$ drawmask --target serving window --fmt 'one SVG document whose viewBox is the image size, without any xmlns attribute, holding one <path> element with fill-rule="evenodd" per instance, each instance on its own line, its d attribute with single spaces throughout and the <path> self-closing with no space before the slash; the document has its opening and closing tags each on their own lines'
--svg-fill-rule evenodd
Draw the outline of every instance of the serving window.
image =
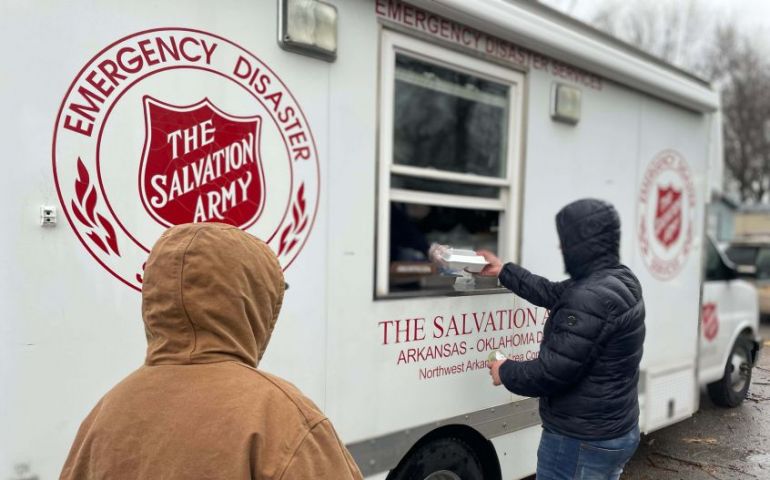
<svg viewBox="0 0 770 480">
<path fill-rule="evenodd" d="M 475 277 L 430 261 L 428 250 L 435 243 L 459 249 L 490 250 L 507 259 L 515 259 L 518 221 L 518 183 L 523 75 L 489 62 L 389 31 L 383 33 L 378 202 L 377 273 L 376 292 L 379 297 L 404 295 L 413 296 L 459 292 L 480 294 L 497 288 L 497 279 Z"/>
</svg>

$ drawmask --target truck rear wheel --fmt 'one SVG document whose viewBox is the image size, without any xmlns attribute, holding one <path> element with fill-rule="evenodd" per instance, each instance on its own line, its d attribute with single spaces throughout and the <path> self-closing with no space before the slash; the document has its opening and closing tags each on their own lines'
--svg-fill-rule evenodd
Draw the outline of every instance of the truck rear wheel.
<svg viewBox="0 0 770 480">
<path fill-rule="evenodd" d="M 433 440 L 420 447 L 415 451 L 391 473 L 387 480 L 483 480 L 483 468 L 477 455 L 471 447 L 459 438 L 450 437 Z"/>
<path fill-rule="evenodd" d="M 737 407 L 742 403 L 748 391 L 751 381 L 752 358 L 751 351 L 751 341 L 744 337 L 738 337 L 734 345 L 725 367 L 724 375 L 721 379 L 708 385 L 708 392 L 711 399 L 715 404 L 724 407 Z"/>
</svg>

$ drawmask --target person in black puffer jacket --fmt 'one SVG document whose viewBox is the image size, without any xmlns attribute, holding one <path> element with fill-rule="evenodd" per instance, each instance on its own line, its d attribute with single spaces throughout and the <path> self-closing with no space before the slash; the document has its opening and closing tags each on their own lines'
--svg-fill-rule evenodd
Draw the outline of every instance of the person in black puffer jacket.
<svg viewBox="0 0 770 480">
<path fill-rule="evenodd" d="M 480 275 L 498 276 L 502 285 L 533 304 L 549 309 L 550 313 L 546 323 L 538 359 L 520 362 L 505 360 L 489 364 L 494 385 L 502 385 L 515 394 L 540 398 L 540 413 L 543 429 L 538 455 L 537 480 L 618 479 L 625 464 L 633 454 L 639 442 L 637 384 L 645 334 L 645 312 L 640 283 L 628 267 L 619 263 L 620 219 L 615 207 L 601 200 L 583 199 L 567 205 L 555 217 L 566 270 L 570 276 L 568 280 L 554 283 L 512 263 L 502 264 L 491 252 L 479 251 L 489 263 Z"/>
</svg>

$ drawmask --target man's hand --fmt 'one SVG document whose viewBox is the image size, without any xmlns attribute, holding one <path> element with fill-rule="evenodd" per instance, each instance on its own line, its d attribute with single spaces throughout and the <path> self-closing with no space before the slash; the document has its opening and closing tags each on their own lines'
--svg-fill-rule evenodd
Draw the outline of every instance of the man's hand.
<svg viewBox="0 0 770 480">
<path fill-rule="evenodd" d="M 488 366 L 490 370 L 490 374 L 492 377 L 493 385 L 498 386 L 502 384 L 499 373 L 499 369 L 502 364 L 508 360 L 500 360 L 493 362 L 488 362 Z"/>
<path fill-rule="evenodd" d="M 477 274 L 483 276 L 497 277 L 502 269 L 502 263 L 498 257 L 490 251 L 484 250 L 480 250 L 475 253 L 481 256 L 489 263 Z"/>
</svg>

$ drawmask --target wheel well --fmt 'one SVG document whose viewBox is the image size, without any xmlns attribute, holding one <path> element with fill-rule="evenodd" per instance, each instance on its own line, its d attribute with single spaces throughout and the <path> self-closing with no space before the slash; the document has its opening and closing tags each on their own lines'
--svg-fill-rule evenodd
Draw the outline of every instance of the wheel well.
<svg viewBox="0 0 770 480">
<path fill-rule="evenodd" d="M 436 429 L 425 435 L 413 445 L 400 461 L 397 467 L 392 470 L 386 479 L 391 479 L 393 472 L 397 471 L 407 458 L 424 445 L 441 438 L 459 438 L 473 449 L 480 461 L 484 472 L 484 480 L 501 480 L 502 478 L 500 466 L 495 449 L 492 443 L 484 437 L 476 430 L 471 427 L 464 425 L 448 425 Z"/>
<path fill-rule="evenodd" d="M 752 347 L 750 349 L 751 360 L 752 367 L 756 365 L 758 359 L 758 355 L 760 346 L 755 340 L 755 333 L 751 327 L 745 327 L 739 334 L 738 338 L 744 338 L 751 342 Z"/>
<path fill-rule="evenodd" d="M 754 333 L 751 327 L 746 327 L 740 332 L 739 336 L 743 336 L 750 337 L 753 341 L 753 335 Z"/>
</svg>

